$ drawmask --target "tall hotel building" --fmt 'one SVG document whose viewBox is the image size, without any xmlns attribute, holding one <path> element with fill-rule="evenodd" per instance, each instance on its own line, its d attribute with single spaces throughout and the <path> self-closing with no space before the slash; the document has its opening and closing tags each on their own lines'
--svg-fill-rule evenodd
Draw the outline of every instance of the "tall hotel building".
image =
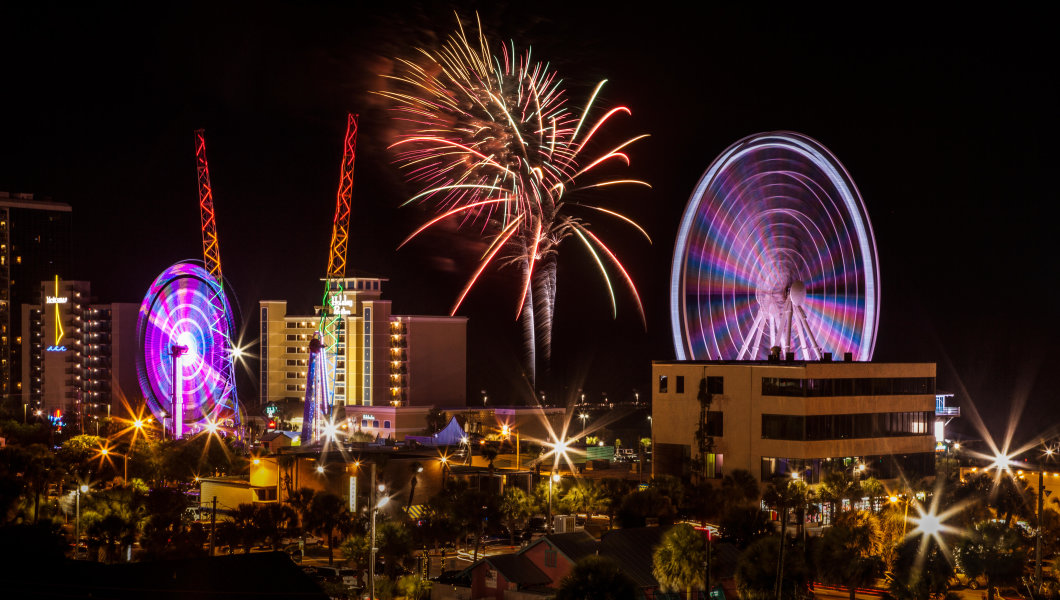
<svg viewBox="0 0 1060 600">
<path fill-rule="evenodd" d="M 0 192 L 0 399 L 5 400 L 23 397 L 25 392 L 23 359 L 28 340 L 22 328 L 20 310 L 21 304 L 37 302 L 40 290 L 40 282 L 50 278 L 56 273 L 68 273 L 70 269 L 71 253 L 72 208 L 67 204 L 37 199 L 31 194 Z"/>
<path fill-rule="evenodd" d="M 331 289 L 342 289 L 333 293 L 331 302 L 340 314 L 336 330 L 336 373 L 334 394 L 336 406 L 388 406 L 399 407 L 440 405 L 447 406 L 466 404 L 466 335 L 467 321 L 466 317 L 404 316 L 391 314 L 391 301 L 381 299 L 382 286 L 386 279 L 371 277 L 350 277 L 332 280 Z M 260 301 L 261 345 L 260 387 L 262 403 L 304 400 L 309 344 L 318 328 L 319 316 L 293 316 L 287 314 L 287 302 L 281 301 Z"/>
<path fill-rule="evenodd" d="M 772 361 L 657 361 L 653 363 L 652 420 L 656 474 L 686 475 L 695 460 L 710 479 L 737 469 L 748 470 L 764 483 L 776 477 L 802 477 L 809 483 L 818 483 L 826 471 L 849 468 L 852 475 L 890 479 L 905 475 L 911 479 L 934 473 L 936 401 L 935 363 L 887 363 L 776 360 Z M 710 396 L 709 409 L 704 411 L 699 399 L 701 384 Z"/>
<path fill-rule="evenodd" d="M 89 281 L 64 281 L 57 276 L 50 281 L 38 282 L 36 303 L 21 305 L 21 328 L 24 340 L 21 360 L 22 402 L 30 407 L 42 409 L 51 414 L 58 411 L 69 417 L 65 423 L 90 432 L 92 419 L 120 413 L 122 399 L 135 406 L 140 396 L 135 368 L 136 326 L 139 305 L 132 303 L 92 304 Z"/>
</svg>

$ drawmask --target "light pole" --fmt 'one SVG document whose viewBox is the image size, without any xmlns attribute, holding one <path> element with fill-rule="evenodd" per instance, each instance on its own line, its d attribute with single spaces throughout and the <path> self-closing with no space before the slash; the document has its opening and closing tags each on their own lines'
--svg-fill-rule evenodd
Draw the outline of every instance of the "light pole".
<svg viewBox="0 0 1060 600">
<path fill-rule="evenodd" d="M 1035 586 L 1035 593 L 1039 593 L 1042 585 L 1042 517 L 1044 505 L 1044 470 L 1039 461 L 1038 471 L 1037 507 L 1036 518 L 1036 529 L 1035 568 L 1034 572 Z M 1044 453 L 1048 459 L 1052 459 L 1054 454 L 1054 449 L 1047 445 Z"/>
<path fill-rule="evenodd" d="M 375 569 L 376 557 L 378 550 L 376 546 L 376 521 L 378 510 L 389 502 L 390 498 L 384 495 L 373 508 L 371 518 L 371 540 L 369 585 L 370 589 L 370 593 L 369 600 L 375 600 Z"/>
<path fill-rule="evenodd" d="M 561 478 L 559 474 L 554 472 L 550 474 L 549 481 L 548 506 L 548 529 L 550 533 L 554 533 L 554 527 L 552 515 L 552 505 L 553 483 L 558 483 Z"/>
<path fill-rule="evenodd" d="M 75 488 L 76 501 L 75 534 L 75 559 L 80 553 L 80 494 L 89 492 L 89 486 L 86 484 L 81 484 Z"/>
</svg>

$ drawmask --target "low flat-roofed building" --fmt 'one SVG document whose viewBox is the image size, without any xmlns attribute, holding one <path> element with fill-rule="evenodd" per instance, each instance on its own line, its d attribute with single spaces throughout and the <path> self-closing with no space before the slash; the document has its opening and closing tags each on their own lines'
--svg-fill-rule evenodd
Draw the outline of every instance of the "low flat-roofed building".
<svg viewBox="0 0 1060 600">
<path fill-rule="evenodd" d="M 903 473 L 911 478 L 934 474 L 935 363 L 814 362 L 804 361 L 653 361 L 652 408 L 653 462 L 655 475 L 687 476 L 693 472 L 708 478 L 718 478 L 736 469 L 748 470 L 763 483 L 779 476 L 797 476 L 815 484 L 829 470 L 850 469 L 859 476 L 892 479 Z M 704 411 L 700 401 L 701 389 L 710 406 Z"/>
<path fill-rule="evenodd" d="M 555 435 L 561 435 L 565 430 L 563 425 L 567 410 L 562 407 L 538 406 L 490 406 L 486 407 L 464 406 L 439 408 L 446 420 L 456 417 L 460 420 L 465 431 L 470 434 L 484 436 L 501 433 L 506 428 L 513 435 L 518 434 L 524 442 L 536 442 L 548 441 Z M 569 433 L 580 430 L 579 424 L 573 423 L 568 426 Z"/>
</svg>

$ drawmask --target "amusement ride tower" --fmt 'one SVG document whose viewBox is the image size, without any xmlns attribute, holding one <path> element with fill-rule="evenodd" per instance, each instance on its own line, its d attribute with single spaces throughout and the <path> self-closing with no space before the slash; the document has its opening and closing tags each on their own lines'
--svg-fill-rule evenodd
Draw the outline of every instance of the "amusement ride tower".
<svg viewBox="0 0 1060 600">
<path fill-rule="evenodd" d="M 183 261 L 172 265 L 155 279 L 142 302 L 137 323 L 137 375 L 149 409 L 174 439 L 205 430 L 216 431 L 223 429 L 239 434 L 243 419 L 236 392 L 232 337 L 234 326 L 233 312 L 224 290 L 211 185 L 205 151 L 204 131 L 195 131 L 199 199 L 204 261 Z"/>
<path fill-rule="evenodd" d="M 305 398 L 301 442 L 306 445 L 319 442 L 322 437 L 334 436 L 335 430 L 333 422 L 335 373 L 337 365 L 335 350 L 342 327 L 342 313 L 333 307 L 333 299 L 342 293 L 342 281 L 345 275 L 353 183 L 353 177 L 358 121 L 357 115 L 348 114 L 343 156 L 340 168 L 340 176 L 329 251 L 329 256 L 318 329 L 309 345 L 309 356 L 306 373 Z"/>
</svg>

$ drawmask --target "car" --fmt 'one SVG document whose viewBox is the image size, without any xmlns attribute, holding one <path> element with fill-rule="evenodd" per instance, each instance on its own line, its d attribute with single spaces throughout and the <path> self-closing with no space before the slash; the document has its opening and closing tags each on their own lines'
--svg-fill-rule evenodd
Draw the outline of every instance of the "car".
<svg viewBox="0 0 1060 600">
<path fill-rule="evenodd" d="M 977 590 L 981 588 L 985 588 L 988 582 L 984 575 L 980 575 L 975 578 L 971 578 L 966 574 L 962 572 L 957 572 L 952 580 L 954 587 L 966 587 L 973 590 Z"/>
<path fill-rule="evenodd" d="M 331 583 L 343 583 L 343 577 L 341 576 L 338 568 L 325 566 L 316 566 L 314 567 L 303 567 L 303 570 L 310 569 L 315 571 L 311 574 L 318 580 Z"/>
<path fill-rule="evenodd" d="M 344 568 L 339 569 L 339 575 L 342 579 L 342 583 L 348 587 L 353 588 L 359 586 L 358 575 L 358 571 L 354 569 Z"/>
<path fill-rule="evenodd" d="M 542 533 L 546 531 L 546 519 L 543 517 L 534 516 L 530 520 L 528 529 L 532 532 L 538 532 Z"/>
</svg>

